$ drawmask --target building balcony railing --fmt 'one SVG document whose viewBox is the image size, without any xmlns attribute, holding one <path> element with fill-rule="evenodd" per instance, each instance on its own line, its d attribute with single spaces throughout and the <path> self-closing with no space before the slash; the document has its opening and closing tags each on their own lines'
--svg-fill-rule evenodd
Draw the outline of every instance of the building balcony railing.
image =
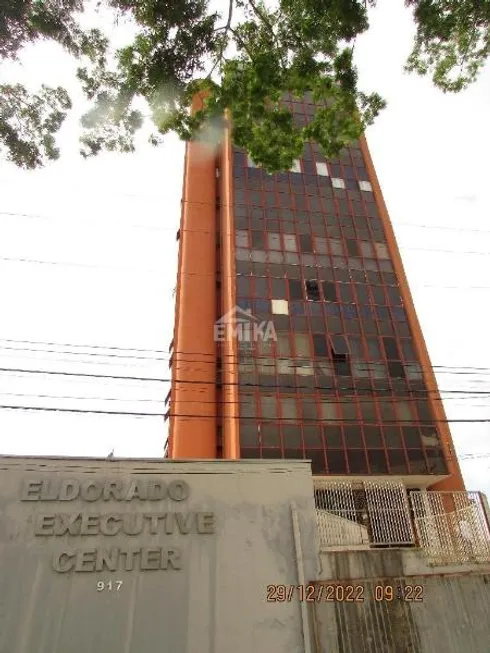
<svg viewBox="0 0 490 653">
<path fill-rule="evenodd" d="M 321 550 L 362 549 L 397 547 L 411 547 L 420 549 L 431 565 L 490 563 L 490 535 L 486 499 L 480 492 L 443 492 L 422 490 L 408 491 L 401 481 L 365 481 L 361 483 L 337 482 L 319 479 L 314 481 L 316 512 Z"/>
</svg>

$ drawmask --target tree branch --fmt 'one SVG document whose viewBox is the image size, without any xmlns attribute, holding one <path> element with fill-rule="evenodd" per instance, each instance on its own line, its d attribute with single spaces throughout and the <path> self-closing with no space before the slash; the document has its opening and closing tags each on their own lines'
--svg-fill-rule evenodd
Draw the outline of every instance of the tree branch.
<svg viewBox="0 0 490 653">
<path fill-rule="evenodd" d="M 215 32 L 219 31 L 224 30 L 223 43 L 218 54 L 216 61 L 213 66 L 209 74 L 207 75 L 206 79 L 210 79 L 212 74 L 222 59 L 226 45 L 226 36 L 227 32 L 231 29 L 231 24 L 233 12 L 234 4 L 234 0 L 229 0 L 229 9 L 227 23 L 223 26 L 216 29 Z"/>
<path fill-rule="evenodd" d="M 251 60 L 253 60 L 253 56 L 248 47 L 243 40 L 237 33 L 235 30 L 230 27 L 229 29 L 235 37 L 237 41 L 243 48 L 247 53 L 249 56 Z"/>
<path fill-rule="evenodd" d="M 255 4 L 254 0 L 248 0 L 249 3 L 253 11 L 258 17 L 267 27 L 276 42 L 277 38 L 272 25 L 268 19 Z"/>
</svg>

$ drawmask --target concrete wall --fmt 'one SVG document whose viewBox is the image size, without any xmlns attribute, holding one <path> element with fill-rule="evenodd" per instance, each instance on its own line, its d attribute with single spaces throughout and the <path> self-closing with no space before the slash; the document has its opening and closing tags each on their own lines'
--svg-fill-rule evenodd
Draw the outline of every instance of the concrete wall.
<svg viewBox="0 0 490 653">
<path fill-rule="evenodd" d="M 355 589 L 349 591 L 350 598 L 359 597 L 363 601 L 346 601 L 347 592 L 341 590 L 336 601 L 312 604 L 314 615 L 314 629 L 318 653 L 459 653 L 466 651 L 473 653 L 488 653 L 490 649 L 490 566 L 478 566 L 433 568 L 427 565 L 421 553 L 414 550 L 385 549 L 375 551 L 322 553 L 319 578 L 325 582 L 323 593 L 335 595 L 331 586 L 340 580 L 344 586 L 351 585 Z"/>
<path fill-rule="evenodd" d="M 318 571 L 316 528 L 310 467 L 307 462 L 228 461 L 204 462 L 26 458 L 0 457 L 0 653 L 251 653 L 303 653 L 302 605 L 298 601 L 267 603 L 267 584 L 299 584 L 290 503 L 296 503 L 306 579 L 315 578 Z M 155 498 L 159 486 L 155 482 L 185 481 L 191 493 L 185 500 L 115 500 L 152 491 Z M 142 534 L 109 534 L 123 527 L 139 529 L 138 520 L 145 524 Z M 127 572 L 128 546 L 133 548 L 133 569 Z M 77 490 L 77 482 L 82 484 L 84 498 L 69 499 Z M 182 515 L 167 522 L 160 517 L 168 511 Z M 180 549 L 182 561 L 172 557 Z M 97 590 L 97 582 L 105 584 L 102 592 Z M 112 556 L 115 549 L 119 551 L 118 561 Z M 117 564 L 116 572 L 106 568 Z M 188 535 L 178 531 L 190 529 Z"/>
</svg>

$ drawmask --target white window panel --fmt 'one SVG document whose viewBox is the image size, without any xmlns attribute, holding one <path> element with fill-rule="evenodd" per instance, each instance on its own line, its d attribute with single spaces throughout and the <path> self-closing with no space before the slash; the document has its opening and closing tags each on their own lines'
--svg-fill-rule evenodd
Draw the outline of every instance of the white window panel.
<svg viewBox="0 0 490 653">
<path fill-rule="evenodd" d="M 363 257 L 368 258 L 373 258 L 374 256 L 374 252 L 372 243 L 365 241 L 360 241 L 360 246 Z"/>
<path fill-rule="evenodd" d="M 296 363 L 296 374 L 299 376 L 313 376 L 314 372 L 313 364 L 311 362 L 305 361 L 301 361 Z"/>
<path fill-rule="evenodd" d="M 326 254 L 328 253 L 327 244 L 326 238 L 315 236 L 315 251 L 318 253 L 322 254 Z"/>
<path fill-rule="evenodd" d="M 299 265 L 299 257 L 297 254 L 293 253 L 286 253 L 285 256 L 285 263 L 292 265 Z"/>
<path fill-rule="evenodd" d="M 318 175 L 323 176 L 329 176 L 327 164 L 323 162 L 316 162 L 316 170 Z"/>
<path fill-rule="evenodd" d="M 288 333 L 278 333 L 277 338 L 276 344 L 278 355 L 281 356 L 290 355 L 291 351 L 290 342 Z"/>
<path fill-rule="evenodd" d="M 372 187 L 369 181 L 359 181 L 359 186 L 361 191 L 371 191 L 372 193 Z"/>
<path fill-rule="evenodd" d="M 275 263 L 280 264 L 278 263 L 283 263 L 284 258 L 282 253 L 277 251 L 269 251 L 268 254 L 268 261 L 271 263 Z"/>
<path fill-rule="evenodd" d="M 239 261 L 246 261 L 250 260 L 250 250 L 245 249 L 237 248 L 235 252 L 236 259 Z"/>
<path fill-rule="evenodd" d="M 294 235 L 284 234 L 283 239 L 284 237 L 284 242 L 285 250 L 291 252 L 296 252 L 297 250 L 297 245 L 296 236 Z"/>
<path fill-rule="evenodd" d="M 273 418 L 277 417 L 277 400 L 275 396 L 266 396 L 262 395 L 260 398 L 262 417 L 267 418 Z"/>
<path fill-rule="evenodd" d="M 343 254 L 343 249 L 342 242 L 340 239 L 330 238 L 329 241 L 332 253 L 332 255 L 337 256 L 342 256 Z"/>
<path fill-rule="evenodd" d="M 251 255 L 252 261 L 256 262 L 265 263 L 266 261 L 266 252 L 262 250 L 252 250 Z"/>
<path fill-rule="evenodd" d="M 272 313 L 278 315 L 289 315 L 288 305 L 288 301 L 283 299 L 271 299 L 272 307 Z"/>
<path fill-rule="evenodd" d="M 283 375 L 294 375 L 295 368 L 292 360 L 288 359 L 277 359 L 277 364 L 278 374 Z"/>
<path fill-rule="evenodd" d="M 345 188 L 345 183 L 343 179 L 337 178 L 332 178 L 332 186 L 335 188 Z"/>
<path fill-rule="evenodd" d="M 280 398 L 282 418 L 289 419 L 297 419 L 298 416 L 297 411 L 297 406 L 295 398 L 288 397 Z"/>
<path fill-rule="evenodd" d="M 261 358 L 257 360 L 257 370 L 259 374 L 270 375 L 275 375 L 275 359 L 269 358 Z"/>
<path fill-rule="evenodd" d="M 301 167 L 300 162 L 299 160 L 295 160 L 294 159 L 293 164 L 290 170 L 291 172 L 300 173 L 301 173 Z"/>
<path fill-rule="evenodd" d="M 412 407 L 408 401 L 396 400 L 395 404 L 397 412 L 397 418 L 402 421 L 408 421 L 413 420 Z"/>
<path fill-rule="evenodd" d="M 369 364 L 365 362 L 353 362 L 352 364 L 353 376 L 357 378 L 370 378 L 369 369 Z"/>
<path fill-rule="evenodd" d="M 239 247 L 243 247 L 247 248 L 249 245 L 249 236 L 247 231 L 243 230 L 237 230 L 236 233 L 236 246 Z"/>
<path fill-rule="evenodd" d="M 405 363 L 405 370 L 406 374 L 409 379 L 418 380 L 422 380 L 423 376 L 421 368 L 418 363 Z"/>
<path fill-rule="evenodd" d="M 297 333 L 293 335 L 295 345 L 296 357 L 304 357 L 308 358 L 311 356 L 310 345 L 308 337 L 306 334 Z"/>
<path fill-rule="evenodd" d="M 280 235 L 279 233 L 268 232 L 267 235 L 269 249 L 274 250 L 281 250 L 281 246 Z"/>
<path fill-rule="evenodd" d="M 331 420 L 337 420 L 337 403 L 333 401 L 325 400 L 320 401 L 320 409 L 321 419 L 326 421 Z"/>
<path fill-rule="evenodd" d="M 389 253 L 387 247 L 384 243 L 376 243 L 374 244 L 377 257 L 380 259 L 385 259 L 385 260 L 389 259 Z"/>
<path fill-rule="evenodd" d="M 334 370 L 333 365 L 331 362 L 327 361 L 317 362 L 316 364 L 322 375 L 329 377 L 334 375 Z"/>
</svg>

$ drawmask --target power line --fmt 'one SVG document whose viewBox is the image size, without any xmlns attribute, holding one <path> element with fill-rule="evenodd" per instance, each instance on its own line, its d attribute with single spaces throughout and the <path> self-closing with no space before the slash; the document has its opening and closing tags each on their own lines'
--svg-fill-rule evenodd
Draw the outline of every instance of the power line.
<svg viewBox="0 0 490 653">
<path fill-rule="evenodd" d="M 319 418 L 312 418 L 264 417 L 256 415 L 257 416 L 227 416 L 227 419 L 242 420 L 250 420 L 279 423 L 285 422 L 316 423 L 326 426 L 337 423 L 346 424 L 359 424 L 360 419 L 345 419 L 335 418 L 331 419 Z M 490 417 L 486 418 L 458 419 L 447 419 L 443 420 L 439 419 L 427 420 L 389 420 L 386 425 L 403 424 L 407 426 L 432 426 L 437 423 L 490 423 Z M 192 414 L 173 413 L 169 412 L 168 417 L 216 419 L 216 415 Z M 370 425 L 377 426 L 376 422 Z"/>
<path fill-rule="evenodd" d="M 430 248 L 408 247 L 402 247 L 403 251 L 414 251 L 434 253 L 447 253 L 469 255 L 477 255 L 490 256 L 490 252 L 485 252 L 474 250 L 461 250 Z M 49 220 L 62 220 L 54 216 L 45 216 L 37 214 L 32 214 L 12 212 L 0 211 L 0 215 Z M 124 225 L 122 226 L 141 227 L 166 231 L 178 232 L 175 227 L 154 226 L 146 225 Z M 206 234 L 215 234 L 216 230 L 211 231 L 207 230 L 184 229 L 180 228 L 180 233 L 188 232 Z M 103 222 L 81 220 L 76 222 L 87 224 L 96 224 L 103 225 Z M 121 223 L 117 223 L 118 228 Z M 7 261 L 12 259 L 3 259 Z M 180 204 L 184 203 L 183 199 Z M 34 261 L 39 263 L 41 261 Z"/>
<path fill-rule="evenodd" d="M 84 196 L 82 197 L 92 196 L 96 199 L 103 197 L 130 197 L 138 199 L 144 198 L 147 199 L 153 199 L 165 202 L 166 196 L 152 195 L 144 193 L 127 193 L 116 190 L 109 193 L 106 189 L 102 192 L 93 192 L 93 187 L 90 187 L 90 194 L 85 190 L 79 190 L 75 187 L 70 188 L 70 194 L 78 193 Z M 11 179 L 7 179 L 0 179 L 0 183 L 5 184 L 25 185 L 25 182 Z M 53 192 L 56 187 L 53 186 Z"/>
<path fill-rule="evenodd" d="M 164 357 L 154 356 L 126 355 L 115 353 L 85 352 L 74 352 L 63 349 L 48 349 L 40 348 L 16 347 L 1 345 L 0 343 L 0 351 L 5 350 L 16 352 L 22 352 L 26 351 L 31 352 L 64 354 L 70 354 L 76 356 L 86 356 L 110 358 L 118 358 L 142 360 L 159 360 L 168 362 L 170 356 Z M 65 361 L 70 359 L 61 359 Z M 111 362 L 110 365 L 115 364 Z"/>
<path fill-rule="evenodd" d="M 69 226 L 73 224 L 86 224 L 95 225 L 99 227 L 110 227 L 139 228 L 153 230 L 177 232 L 178 227 L 168 227 L 161 225 L 126 224 L 114 221 L 110 224 L 99 220 L 82 220 L 70 218 L 69 221 L 65 218 L 57 216 L 18 212 L 0 211 L 0 215 L 30 219 L 51 220 L 57 221 Z M 404 223 L 392 222 L 393 226 L 439 230 L 455 231 L 459 233 L 465 233 L 490 234 L 490 230 L 479 230 L 460 227 L 456 227 L 437 225 L 428 225 L 409 223 Z M 116 195 L 135 197 L 152 197 L 143 195 L 133 195 L 121 193 Z M 197 232 L 197 230 L 183 229 L 181 227 L 180 232 Z M 164 197 L 153 196 L 154 198 L 163 201 Z M 213 233 L 203 229 L 202 233 Z M 447 252 L 453 250 L 443 250 Z"/>
<path fill-rule="evenodd" d="M 0 216 L 4 216 L 37 220 L 43 220 L 59 222 L 65 226 L 70 227 L 75 224 L 86 225 L 93 225 L 99 228 L 103 227 L 112 228 L 137 228 L 162 231 L 172 231 L 176 233 L 178 228 L 166 227 L 159 225 L 125 224 L 120 221 L 116 222 L 108 223 L 101 220 L 83 220 L 70 218 L 68 219 L 56 216 L 48 216 L 37 214 L 31 214 L 15 212 L 0 211 Z"/>
<path fill-rule="evenodd" d="M 170 379 L 155 377 L 144 377 L 101 374 L 88 373 L 72 372 L 66 372 L 50 370 L 37 370 L 17 368 L 12 368 L 0 367 L 0 372 L 27 374 L 56 375 L 74 377 L 99 378 L 108 379 L 115 379 L 158 382 L 169 382 Z"/>
<path fill-rule="evenodd" d="M 0 390 L 0 395 L 5 396 L 28 398 L 32 399 L 36 398 L 50 399 L 86 401 L 90 400 L 95 401 L 124 401 L 130 403 L 138 402 L 157 403 L 163 403 L 163 399 L 133 398 L 100 397 L 91 396 L 87 397 L 56 395 L 43 394 L 23 393 L 18 393 L 4 392 Z"/>
<path fill-rule="evenodd" d="M 9 339 L 0 338 L 0 342 L 42 345 L 61 347 L 96 349 L 105 349 L 118 353 L 86 352 L 73 352 L 65 350 L 39 348 L 13 347 L 0 344 L 0 350 L 40 352 L 45 353 L 60 353 L 73 355 L 133 359 L 170 361 L 175 354 L 175 362 L 194 362 L 198 364 L 213 364 L 215 360 L 197 360 L 182 357 L 192 356 L 213 357 L 217 355 L 210 352 L 185 352 L 178 350 L 169 351 L 157 349 L 148 349 L 95 344 L 65 343 L 55 342 Z M 460 370 L 467 372 L 479 371 L 490 372 L 490 367 L 433 365 L 431 369 L 450 370 L 447 374 L 456 374 Z M 261 363 L 261 360 L 271 358 L 267 354 L 246 358 L 234 354 L 220 353 L 220 357 L 235 360 L 239 363 L 256 362 L 264 366 L 275 366 Z M 119 354 L 125 351 L 129 352 L 148 353 L 148 357 L 130 354 Z M 368 368 L 379 361 L 361 361 Z M 297 359 L 299 366 L 301 360 L 316 362 L 312 357 L 311 358 Z M 152 352 L 159 354 L 165 354 L 165 356 L 152 356 Z M 286 355 L 278 358 L 288 358 Z"/>
<path fill-rule="evenodd" d="M 20 411 L 29 412 L 33 411 L 62 413 L 85 414 L 112 415 L 138 417 L 164 417 L 164 415 L 159 413 L 148 413 L 128 411 L 113 411 L 66 408 L 38 407 L 27 407 L 7 405 L 0 405 L 0 410 L 13 411 Z M 447 455 L 443 456 L 446 461 L 455 460 L 473 460 L 486 458 L 490 457 L 490 453 L 475 454 L 462 454 L 459 456 Z M 341 448 L 342 452 L 346 449 Z"/>
<path fill-rule="evenodd" d="M 89 409 L 82 409 L 55 407 L 42 407 L 7 405 L 4 404 L 0 406 L 1 410 L 39 411 L 52 412 L 79 413 L 94 414 L 117 415 L 147 417 L 163 417 L 164 415 L 160 413 L 151 413 L 128 411 L 113 411 Z"/>
<path fill-rule="evenodd" d="M 441 230 L 455 231 L 463 233 L 465 232 L 483 234 L 481 233 L 490 234 L 490 230 L 481 230 L 469 229 L 465 227 L 457 227 L 437 225 L 427 225 L 411 223 L 396 222 L 392 222 L 392 225 L 396 227 L 398 226 L 420 228 L 426 229 Z"/>
<path fill-rule="evenodd" d="M 143 361 L 148 364 L 153 363 L 157 365 L 167 364 L 172 360 L 172 356 L 150 356 L 107 354 L 96 352 L 73 352 L 65 350 L 54 350 L 6 347 L 0 345 L 0 358 L 3 350 L 7 350 L 9 358 L 33 360 L 31 354 L 40 353 L 67 354 L 76 358 L 53 358 L 45 356 L 34 356 L 35 361 L 42 360 L 53 364 L 92 365 L 131 367 L 136 367 L 144 364 L 139 362 L 120 362 L 116 360 L 105 361 L 104 358 L 119 359 L 125 359 L 129 361 Z M 461 375 L 477 377 L 490 376 L 490 368 L 480 368 L 485 371 L 472 371 L 467 368 L 455 369 L 445 368 L 436 370 L 439 375 Z M 232 358 L 232 363 L 248 365 L 253 364 L 262 368 L 276 368 L 276 362 L 261 362 L 271 360 L 270 356 L 264 355 L 251 358 Z M 196 367 L 187 366 L 187 370 L 206 372 L 205 368 L 197 366 L 202 365 L 216 365 L 215 360 L 197 360 L 193 358 L 188 358 L 178 354 L 174 359 L 175 363 L 195 363 Z M 280 357 L 279 360 L 285 359 L 291 361 L 291 369 L 302 369 L 304 362 L 330 362 L 329 357 L 323 360 L 312 358 L 296 358 Z M 359 361 L 364 367 L 366 372 L 375 371 L 377 363 L 385 363 L 382 359 L 378 361 Z M 90 360 L 80 360 L 75 357 L 88 357 Z M 22 352 L 30 352 L 27 356 Z M 20 353 L 15 357 L 15 352 Z"/>
<path fill-rule="evenodd" d="M 41 344 L 51 346 L 76 347 L 99 349 L 105 349 L 121 351 L 151 352 L 160 353 L 168 353 L 168 350 L 149 349 L 145 349 L 130 347 L 120 347 L 111 345 L 89 344 L 82 344 L 53 342 L 11 339 L 0 338 L 0 342 L 20 343 L 31 344 Z"/>
<path fill-rule="evenodd" d="M 160 365 L 164 362 L 168 362 L 168 359 L 158 359 L 150 357 L 135 357 L 135 362 L 119 362 L 112 360 L 108 361 L 100 360 L 105 355 L 86 352 L 73 352 L 73 355 L 80 357 L 82 356 L 95 357 L 95 360 L 84 360 L 69 358 L 51 358 L 47 356 L 32 356 L 29 354 L 22 354 L 23 351 L 45 353 L 42 349 L 34 350 L 36 349 L 29 350 L 10 348 L 5 348 L 9 350 L 7 354 L 2 353 L 2 347 L 0 347 L 0 357 L 4 356 L 8 358 L 34 360 L 41 360 L 46 362 L 63 364 L 67 363 L 73 365 L 92 365 L 130 367 L 142 366 L 143 364 L 136 361 L 143 360 L 149 365 L 153 360 L 156 365 Z M 115 358 L 132 358 L 125 356 L 115 356 Z M 72 352 L 51 352 L 54 353 L 64 353 L 71 354 Z M 19 352 L 19 356 L 15 356 L 15 351 Z"/>
<path fill-rule="evenodd" d="M 176 417 L 182 418 L 205 419 L 216 419 L 216 415 L 193 414 L 171 413 L 150 413 L 127 411 L 108 411 L 100 409 L 87 409 L 52 407 L 44 407 L 24 406 L 1 404 L 0 409 L 5 410 L 41 411 L 54 412 L 84 413 L 141 416 Z M 304 424 L 307 423 L 316 423 L 326 426 L 337 423 L 343 424 L 347 423 L 358 424 L 360 420 L 335 419 L 293 418 L 278 417 L 274 418 L 264 418 L 257 416 L 228 416 L 227 419 L 241 420 L 269 421 L 275 423 L 292 422 Z M 490 417 L 482 419 L 468 419 L 434 420 L 427 421 L 415 420 L 402 420 L 390 421 L 389 425 L 400 424 L 423 426 L 432 426 L 436 423 L 490 423 Z"/>
<path fill-rule="evenodd" d="M 129 403 L 138 402 L 159 403 L 163 403 L 164 399 L 158 399 L 117 397 L 88 396 L 90 397 L 55 395 L 31 393 L 18 393 L 4 392 L 0 390 L 0 395 L 4 396 L 19 397 L 33 399 L 44 398 L 57 400 L 98 401 L 121 401 Z M 242 401 L 212 401 L 197 399 L 179 399 L 178 403 L 199 404 L 212 404 L 219 407 L 229 405 L 242 405 Z M 311 397 L 313 404 L 324 401 L 339 406 L 352 403 L 352 396 L 342 396 L 340 397 L 325 397 L 318 399 Z M 413 397 L 391 396 L 384 401 L 391 400 L 407 403 L 418 401 L 418 399 Z M 356 396 L 356 404 L 368 403 L 372 403 L 373 398 L 362 396 Z M 487 404 L 460 404 L 465 408 L 471 407 L 480 408 L 487 407 Z M 463 398 L 457 397 L 450 397 L 443 399 L 436 398 L 436 400 L 445 402 L 449 400 L 459 401 Z M 398 421 L 382 417 L 381 419 L 382 423 L 389 423 Z M 376 397 L 382 404 L 384 398 Z M 468 397 L 469 400 L 475 397 Z"/>
<path fill-rule="evenodd" d="M 89 269 L 122 270 L 150 273 L 161 272 L 158 268 L 149 268 L 96 264 L 62 261 L 53 261 L 20 257 L 10 257 L 0 256 L 0 261 L 19 263 L 34 264 L 56 266 L 77 267 Z M 481 290 L 489 289 L 490 287 L 486 286 L 451 286 L 428 284 L 423 284 L 418 287 L 427 288 L 444 289 Z M 417 251 L 436 252 L 440 252 L 444 251 L 448 253 L 477 254 L 490 256 L 490 252 L 462 252 L 446 250 L 440 250 L 418 249 Z M 214 274 L 191 273 L 179 271 L 177 276 L 190 276 L 213 277 L 218 276 Z M 302 268 L 309 268 L 317 270 L 317 266 L 313 266 L 303 265 Z M 266 278 L 278 278 L 283 279 L 286 277 L 263 277 Z M 349 282 L 335 281 L 335 283 L 351 283 Z M 292 264 L 297 268 L 300 264 Z M 244 276 L 250 275 L 237 275 L 237 277 Z M 338 269 L 334 265 L 332 269 Z M 411 251 L 415 251 L 413 247 Z"/>
<path fill-rule="evenodd" d="M 57 266 L 79 267 L 84 268 L 119 270 L 128 270 L 142 272 L 159 272 L 158 268 L 141 268 L 125 266 L 110 266 L 102 264 L 92 264 L 58 261 L 49 261 L 45 260 L 16 257 L 8 257 L 0 256 L 0 260 L 8 262 L 18 262 L 32 264 L 37 264 Z"/>
<path fill-rule="evenodd" d="M 28 374 L 51 375 L 86 378 L 94 378 L 132 380 L 181 384 L 202 385 L 210 385 L 218 387 L 237 386 L 244 388 L 252 387 L 267 388 L 272 392 L 272 388 L 289 388 L 301 391 L 301 387 L 284 384 L 274 384 L 268 385 L 256 383 L 224 382 L 212 381 L 164 378 L 158 377 L 143 377 L 88 373 L 76 372 L 67 372 L 51 370 L 33 370 L 17 368 L 10 368 L 0 367 L 0 372 L 13 373 L 17 375 Z M 341 390 L 347 390 L 355 392 L 354 397 L 365 394 L 368 389 L 368 394 L 376 395 L 382 392 L 393 392 L 393 388 L 373 388 L 367 389 L 363 388 L 335 386 L 308 386 L 308 389 L 330 390 L 335 392 Z M 428 390 L 408 389 L 403 392 L 409 394 L 419 394 L 423 397 L 425 397 L 433 392 L 442 392 L 452 394 L 486 395 L 490 392 L 471 390 Z"/>
</svg>

